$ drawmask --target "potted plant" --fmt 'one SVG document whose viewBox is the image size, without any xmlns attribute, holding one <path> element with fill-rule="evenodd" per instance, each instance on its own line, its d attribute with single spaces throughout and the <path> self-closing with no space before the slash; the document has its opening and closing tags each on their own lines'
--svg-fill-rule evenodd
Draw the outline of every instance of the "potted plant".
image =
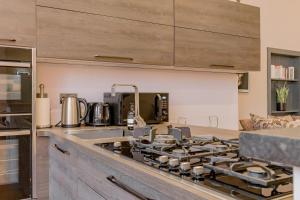
<svg viewBox="0 0 300 200">
<path fill-rule="evenodd" d="M 277 103 L 277 111 L 286 111 L 286 104 L 289 92 L 289 88 L 286 86 L 286 82 L 284 85 L 277 88 L 276 87 Z"/>
</svg>

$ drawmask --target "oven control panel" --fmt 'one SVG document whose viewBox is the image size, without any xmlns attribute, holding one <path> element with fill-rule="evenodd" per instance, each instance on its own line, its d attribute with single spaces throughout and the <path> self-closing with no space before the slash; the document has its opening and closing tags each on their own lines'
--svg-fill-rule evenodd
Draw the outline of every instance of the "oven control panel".
<svg viewBox="0 0 300 200">
<path fill-rule="evenodd" d="M 161 100 L 162 116 L 162 121 L 167 122 L 168 122 L 169 118 L 168 120 L 169 110 L 168 112 L 169 104 L 168 106 L 169 102 L 168 95 L 162 95 Z"/>
</svg>

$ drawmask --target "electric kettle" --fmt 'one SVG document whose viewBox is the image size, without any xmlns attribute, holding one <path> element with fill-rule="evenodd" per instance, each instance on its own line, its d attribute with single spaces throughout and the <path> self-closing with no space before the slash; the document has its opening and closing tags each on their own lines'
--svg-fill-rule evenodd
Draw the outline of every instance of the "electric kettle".
<svg viewBox="0 0 300 200">
<path fill-rule="evenodd" d="M 95 102 L 93 103 L 88 103 L 88 111 L 87 115 L 85 119 L 85 124 L 89 126 L 103 126 L 110 125 L 110 110 L 109 105 L 105 103 Z"/>
<path fill-rule="evenodd" d="M 60 102 L 62 104 L 61 121 L 61 126 L 65 128 L 69 128 L 78 127 L 81 125 L 81 120 L 82 122 L 85 118 L 87 114 L 87 103 L 85 99 L 81 98 L 77 98 L 77 96 L 75 95 L 66 95 L 61 97 Z M 81 108 L 80 104 L 83 104 L 85 109 L 84 108 L 84 113 L 83 116 L 81 112 Z"/>
</svg>

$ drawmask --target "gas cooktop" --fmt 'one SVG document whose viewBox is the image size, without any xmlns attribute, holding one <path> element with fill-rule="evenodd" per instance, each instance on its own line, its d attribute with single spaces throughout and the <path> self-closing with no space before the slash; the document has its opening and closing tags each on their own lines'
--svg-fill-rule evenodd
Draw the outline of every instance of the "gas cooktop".
<svg viewBox="0 0 300 200">
<path fill-rule="evenodd" d="M 134 140 L 96 144 L 100 147 L 135 160 L 144 164 L 202 186 L 207 187 L 222 193 L 225 193 L 237 199 L 250 200 L 261 200 L 274 199 L 292 194 L 292 169 L 288 166 L 250 158 L 243 157 L 239 155 L 239 146 L 238 139 L 224 140 L 211 136 L 191 136 L 189 128 L 169 128 L 169 134 L 163 135 L 151 133 L 146 135 L 135 136 Z"/>
</svg>

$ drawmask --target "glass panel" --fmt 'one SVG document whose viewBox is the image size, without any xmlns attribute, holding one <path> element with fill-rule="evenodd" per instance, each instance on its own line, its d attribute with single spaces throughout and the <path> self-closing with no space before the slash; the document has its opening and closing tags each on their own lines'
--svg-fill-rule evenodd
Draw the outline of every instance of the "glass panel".
<svg viewBox="0 0 300 200">
<path fill-rule="evenodd" d="M 28 198 L 31 196 L 31 192 L 32 188 L 30 179 L 31 179 L 31 136 L 14 136 L 0 137 L 0 199 L 6 199 L 15 200 Z"/>
<path fill-rule="evenodd" d="M 32 83 L 31 68 L 7 67 L 0 67 L 0 114 L 4 114 L 31 113 L 32 107 Z"/>
<path fill-rule="evenodd" d="M 26 116 L 12 116 L 0 117 L 0 132 L 1 130 L 18 129 L 31 129 L 32 123 L 32 116 L 30 115 Z"/>
<path fill-rule="evenodd" d="M 21 98 L 21 76 L 19 75 L 14 75 L 0 74 L 0 100 L 20 100 Z"/>
</svg>

